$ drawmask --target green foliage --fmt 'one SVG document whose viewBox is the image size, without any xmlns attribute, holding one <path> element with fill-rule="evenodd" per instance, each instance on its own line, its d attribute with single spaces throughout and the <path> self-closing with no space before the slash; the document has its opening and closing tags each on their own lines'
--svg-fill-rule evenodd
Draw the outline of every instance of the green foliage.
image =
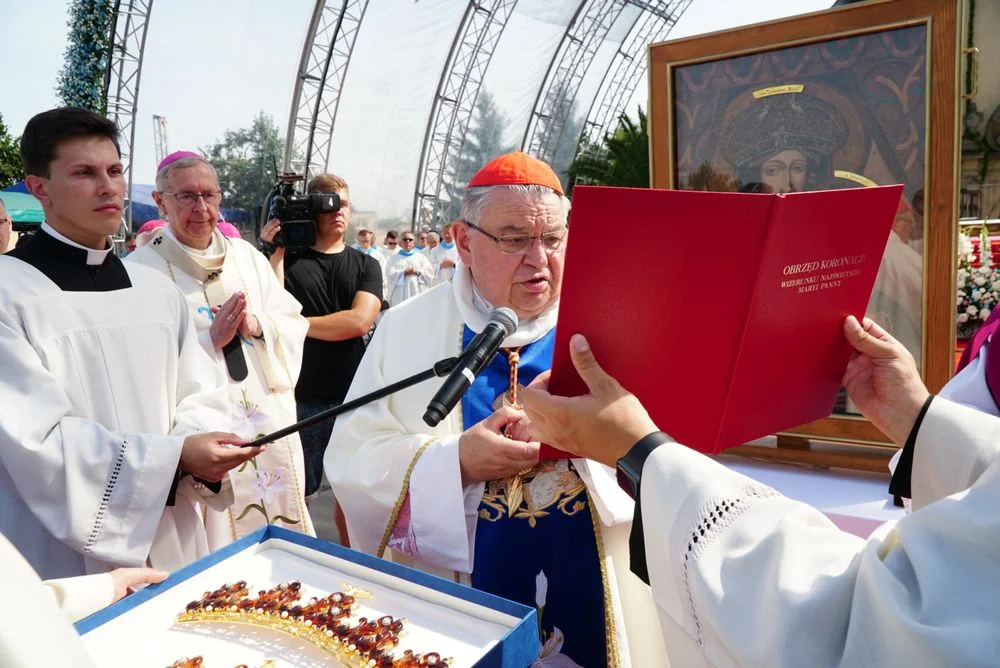
<svg viewBox="0 0 1000 668">
<path fill-rule="evenodd" d="M 111 0 L 73 0 L 70 6 L 68 24 L 70 29 L 63 70 L 58 74 L 58 91 L 64 105 L 85 108 L 102 114 L 106 113 L 107 101 L 104 94 L 104 84 L 111 44 L 111 32 L 113 21 L 113 8 Z"/>
<path fill-rule="evenodd" d="M 22 161 L 20 156 L 18 140 L 11 136 L 8 129 L 3 120 L 2 114 L 0 114 L 0 189 L 5 188 L 23 179 L 25 175 Z"/>
<path fill-rule="evenodd" d="M 252 211 L 254 207 L 262 206 L 276 179 L 274 168 L 275 161 L 281 162 L 283 146 L 278 127 L 273 118 L 263 112 L 259 112 L 249 127 L 226 131 L 222 140 L 202 149 L 202 153 L 216 168 L 224 198 L 224 207 Z"/>
<path fill-rule="evenodd" d="M 618 126 L 614 133 L 607 134 L 599 146 L 582 146 L 567 171 L 569 179 L 569 195 L 577 182 L 600 185 L 645 188 L 650 186 L 649 171 L 649 141 L 646 115 L 641 108 L 638 108 L 638 123 L 625 114 L 620 117 Z"/>
</svg>

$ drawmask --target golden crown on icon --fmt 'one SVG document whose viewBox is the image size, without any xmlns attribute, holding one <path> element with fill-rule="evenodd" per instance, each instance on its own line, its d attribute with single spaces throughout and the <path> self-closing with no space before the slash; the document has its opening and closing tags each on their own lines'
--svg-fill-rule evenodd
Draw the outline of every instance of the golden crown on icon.
<svg viewBox="0 0 1000 668">
<path fill-rule="evenodd" d="M 178 622 L 219 622 L 245 624 L 271 629 L 302 639 L 332 656 L 348 668 L 437 668 L 448 666 L 451 660 L 442 658 L 437 652 L 418 654 L 409 649 L 396 656 L 395 652 L 406 619 L 384 615 L 370 620 L 365 617 L 351 619 L 357 598 L 372 597 L 366 590 L 346 584 L 343 591 L 301 602 L 301 583 L 297 581 L 280 584 L 253 597 L 246 582 L 240 581 L 204 594 L 200 600 L 190 602 L 178 617 Z"/>
</svg>

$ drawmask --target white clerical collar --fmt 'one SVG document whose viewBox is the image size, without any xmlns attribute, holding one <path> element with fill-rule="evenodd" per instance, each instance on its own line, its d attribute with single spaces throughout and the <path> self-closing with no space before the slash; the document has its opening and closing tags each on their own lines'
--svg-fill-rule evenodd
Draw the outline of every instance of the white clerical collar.
<svg viewBox="0 0 1000 668">
<path fill-rule="evenodd" d="M 110 243 L 108 248 L 104 250 L 95 250 L 82 245 L 70 239 L 55 229 L 46 222 L 42 222 L 40 229 L 59 241 L 67 245 L 86 251 L 87 255 L 86 265 L 102 265 L 113 248 Z"/>
<path fill-rule="evenodd" d="M 207 260 L 216 260 L 224 258 L 226 253 L 225 239 L 221 232 L 217 229 L 213 231 L 211 242 L 207 248 L 203 249 L 198 249 L 184 244 L 176 235 L 169 224 L 163 227 L 164 233 L 174 241 L 186 252 L 195 257 Z"/>
<path fill-rule="evenodd" d="M 469 328 L 478 333 L 484 329 L 491 313 L 496 308 L 484 298 L 473 280 L 470 269 L 459 261 L 456 266 L 452 286 L 457 306 L 464 322 Z M 520 320 L 517 332 L 503 341 L 503 347 L 508 348 L 526 345 L 542 338 L 555 326 L 558 313 L 558 302 L 536 318 Z"/>
</svg>

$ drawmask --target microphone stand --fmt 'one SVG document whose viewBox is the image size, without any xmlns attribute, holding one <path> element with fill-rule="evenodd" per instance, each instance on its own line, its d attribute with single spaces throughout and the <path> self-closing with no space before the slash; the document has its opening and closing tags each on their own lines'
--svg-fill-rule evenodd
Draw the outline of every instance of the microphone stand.
<svg viewBox="0 0 1000 668">
<path fill-rule="evenodd" d="M 311 426 L 324 422 L 337 416 L 417 384 L 434 377 L 443 377 L 449 375 L 461 358 L 461 355 L 444 359 L 436 363 L 429 369 L 347 402 L 330 408 L 289 426 L 272 432 L 244 445 L 245 448 L 267 444 Z"/>
</svg>

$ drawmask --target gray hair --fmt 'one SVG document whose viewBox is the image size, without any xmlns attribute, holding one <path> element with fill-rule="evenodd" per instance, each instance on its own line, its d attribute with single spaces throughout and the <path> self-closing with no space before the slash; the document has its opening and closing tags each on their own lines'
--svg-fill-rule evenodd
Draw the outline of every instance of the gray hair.
<svg viewBox="0 0 1000 668">
<path fill-rule="evenodd" d="M 477 224 L 487 205 L 490 194 L 497 190 L 504 189 L 522 193 L 537 201 L 550 196 L 557 197 L 560 201 L 564 218 L 567 222 L 570 210 L 570 200 L 546 186 L 534 185 L 511 184 L 507 185 L 476 186 L 467 189 L 464 195 L 459 217 L 462 220 Z"/>
<path fill-rule="evenodd" d="M 172 172 L 178 169 L 190 168 L 202 164 L 207 165 L 211 170 L 217 181 L 218 181 L 217 171 L 211 163 L 205 159 L 200 157 L 185 157 L 170 163 L 159 170 L 156 174 L 155 179 L 156 189 L 159 191 L 165 191 L 169 177 Z"/>
</svg>

